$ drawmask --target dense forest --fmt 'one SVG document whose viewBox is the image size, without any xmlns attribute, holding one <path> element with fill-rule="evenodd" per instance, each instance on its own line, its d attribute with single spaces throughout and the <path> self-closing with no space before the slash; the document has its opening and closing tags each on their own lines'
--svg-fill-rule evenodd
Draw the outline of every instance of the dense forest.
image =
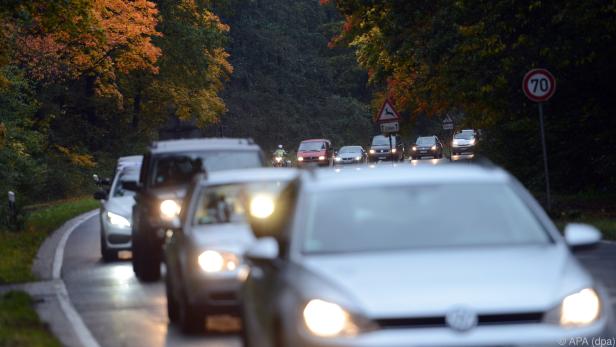
<svg viewBox="0 0 616 347">
<path fill-rule="evenodd" d="M 267 152 L 280 143 L 293 150 L 301 138 L 328 137 L 337 145 L 366 144 L 375 132 L 371 119 L 385 97 L 391 98 L 403 116 L 403 138 L 408 142 L 418 134 L 441 133 L 440 120 L 452 114 L 458 127 L 482 128 L 484 154 L 511 171 L 533 189 L 540 188 L 543 181 L 541 154 L 536 105 L 525 99 L 520 87 L 523 74 L 533 67 L 547 67 L 557 76 L 557 94 L 545 106 L 548 149 L 553 182 L 557 191 L 612 190 L 616 187 L 615 89 L 612 85 L 616 67 L 610 59 L 616 55 L 616 1 L 429 0 L 396 1 L 326 0 L 31 0 L 0 0 L 0 193 L 15 190 L 22 205 L 83 193 L 90 183 L 89 174 L 110 169 L 116 156 L 140 152 L 170 120 L 180 119 L 201 128 L 207 136 L 253 137 Z"/>
</svg>

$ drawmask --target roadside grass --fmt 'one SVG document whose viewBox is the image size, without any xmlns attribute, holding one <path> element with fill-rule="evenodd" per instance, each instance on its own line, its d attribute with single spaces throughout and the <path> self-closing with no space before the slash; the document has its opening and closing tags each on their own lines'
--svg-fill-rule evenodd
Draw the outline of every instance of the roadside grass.
<svg viewBox="0 0 616 347">
<path fill-rule="evenodd" d="M 52 347 L 61 346 L 57 339 L 53 335 L 45 324 L 41 322 L 36 312 L 33 307 L 32 299 L 25 292 L 13 291 L 0 296 L 0 346 L 25 347 Z"/>
<path fill-rule="evenodd" d="M 0 284 L 26 282 L 36 280 L 31 272 L 31 266 L 39 248 L 47 236 L 66 221 L 80 214 L 99 207 L 99 203 L 90 197 L 81 197 L 73 199 L 64 200 L 35 207 L 26 218 L 24 230 L 18 231 L 0 231 Z"/>
</svg>

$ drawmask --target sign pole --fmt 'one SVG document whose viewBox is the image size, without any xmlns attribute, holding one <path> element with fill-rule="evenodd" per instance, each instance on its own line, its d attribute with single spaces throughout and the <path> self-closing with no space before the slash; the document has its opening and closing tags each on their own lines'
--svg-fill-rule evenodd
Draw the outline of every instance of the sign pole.
<svg viewBox="0 0 616 347">
<path fill-rule="evenodd" d="M 392 166 L 394 166 L 394 158 L 393 153 L 392 136 L 390 132 L 389 135 L 389 142 L 391 158 Z"/>
<path fill-rule="evenodd" d="M 546 143 L 545 137 L 544 122 L 543 107 L 543 103 L 539 101 L 538 106 L 539 110 L 540 126 L 542 147 L 544 163 L 544 170 L 546 189 L 546 202 L 547 210 L 550 211 L 551 207 L 550 185 L 549 178 L 548 161 Z"/>
</svg>

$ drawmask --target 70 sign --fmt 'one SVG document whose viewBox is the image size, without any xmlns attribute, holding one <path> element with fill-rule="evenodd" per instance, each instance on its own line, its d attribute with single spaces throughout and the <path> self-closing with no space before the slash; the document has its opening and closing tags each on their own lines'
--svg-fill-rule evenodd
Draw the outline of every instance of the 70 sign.
<svg viewBox="0 0 616 347">
<path fill-rule="evenodd" d="M 533 69 L 524 76 L 523 83 L 523 90 L 525 94 L 531 101 L 538 102 L 544 102 L 551 98 L 554 95 L 556 87 L 556 82 L 554 77 L 547 69 Z"/>
</svg>

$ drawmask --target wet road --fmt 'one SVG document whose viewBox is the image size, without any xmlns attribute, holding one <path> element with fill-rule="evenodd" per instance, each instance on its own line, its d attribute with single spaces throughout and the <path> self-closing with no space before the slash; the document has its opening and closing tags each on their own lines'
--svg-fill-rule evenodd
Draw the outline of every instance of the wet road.
<svg viewBox="0 0 616 347">
<path fill-rule="evenodd" d="M 71 301 L 101 347 L 122 346 L 142 346 L 147 347 L 172 346 L 240 347 L 241 343 L 237 336 L 230 334 L 208 335 L 193 337 L 183 337 L 174 326 L 170 325 L 167 318 L 165 290 L 162 282 L 151 284 L 143 284 L 138 282 L 133 273 L 130 261 L 125 260 L 109 264 L 103 263 L 100 256 L 98 215 L 82 224 L 73 232 L 66 246 L 62 273 Z M 613 306 L 616 306 L 616 243 L 602 243 L 597 249 L 578 254 L 578 257 L 596 277 L 608 287 Z"/>
</svg>

